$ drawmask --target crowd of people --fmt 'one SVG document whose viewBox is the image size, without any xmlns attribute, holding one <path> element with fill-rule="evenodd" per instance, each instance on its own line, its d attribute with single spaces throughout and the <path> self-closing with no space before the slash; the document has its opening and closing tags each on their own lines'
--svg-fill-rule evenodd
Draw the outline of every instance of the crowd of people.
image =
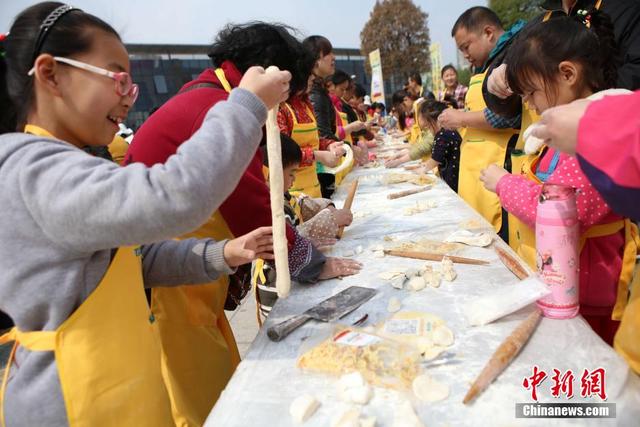
<svg viewBox="0 0 640 427">
<path fill-rule="evenodd" d="M 618 0 L 546 1 L 541 16 L 505 29 L 497 15 L 487 7 L 472 7 L 453 24 L 451 35 L 475 71 L 467 87 L 459 82 L 456 68 L 448 64 L 440 70 L 444 86 L 433 93 L 424 86 L 419 72 L 409 75 L 405 87 L 392 94 L 390 105 L 370 102 L 365 89 L 336 67 L 332 43 L 320 34 L 298 40 L 292 27 L 260 22 L 228 26 L 217 35 L 208 52 L 212 64 L 149 117 L 132 139 L 117 135 L 139 93 L 130 73 L 128 53 L 117 32 L 100 18 L 59 2 L 43 2 L 23 10 L 0 40 L 0 97 L 2 101 L 0 160 L 2 226 L 0 230 L 0 308 L 15 327 L 2 337 L 2 342 L 15 341 L 2 383 L 0 416 L 5 425 L 92 425 L 114 414 L 143 426 L 202 425 L 241 359 L 224 309 L 234 309 L 250 288 L 255 286 L 261 324 L 277 299 L 264 127 L 268 109 L 276 108 L 281 137 L 289 273 L 298 286 L 308 286 L 327 279 L 357 274 L 363 266 L 353 259 L 327 256 L 321 250 L 336 243 L 339 228 L 351 225 L 352 212 L 334 206 L 330 197 L 349 171 L 376 158 L 372 152 L 385 132 L 406 140 L 406 147 L 384 162 L 389 169 L 416 160 L 422 172 L 434 170 L 450 188 L 482 215 L 530 266 L 535 269 L 535 208 L 545 182 L 578 188 L 577 203 L 580 228 L 580 312 L 602 339 L 611 345 L 640 373 L 640 276 L 635 265 L 640 241 L 635 221 L 640 221 L 640 140 L 637 111 L 640 83 L 640 27 L 633 25 L 640 15 L 640 4 Z M 531 137 L 541 141 L 534 151 L 527 149 Z M 282 71 L 265 73 L 270 65 Z"/>
</svg>

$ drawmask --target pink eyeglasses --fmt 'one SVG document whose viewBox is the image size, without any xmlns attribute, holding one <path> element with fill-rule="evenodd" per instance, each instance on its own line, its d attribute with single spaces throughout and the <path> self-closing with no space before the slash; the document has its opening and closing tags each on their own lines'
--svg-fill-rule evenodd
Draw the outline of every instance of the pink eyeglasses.
<svg viewBox="0 0 640 427">
<path fill-rule="evenodd" d="M 137 84 L 133 83 L 131 76 L 125 72 L 119 72 L 117 73 L 76 60 L 60 57 L 54 57 L 54 60 L 81 69 L 88 71 L 111 78 L 115 81 L 115 91 L 120 96 L 127 96 L 132 99 L 131 104 L 135 103 L 139 94 L 139 88 Z M 35 73 L 35 67 L 28 72 L 29 77 Z"/>
</svg>

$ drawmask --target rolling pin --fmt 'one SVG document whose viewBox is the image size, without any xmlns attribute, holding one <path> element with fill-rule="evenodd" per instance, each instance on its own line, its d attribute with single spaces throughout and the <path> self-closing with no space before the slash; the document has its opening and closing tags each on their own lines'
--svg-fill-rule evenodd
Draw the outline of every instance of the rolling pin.
<svg viewBox="0 0 640 427">
<path fill-rule="evenodd" d="M 396 199 L 415 194 L 423 192 L 431 189 L 431 186 L 426 186 L 421 188 L 405 190 L 387 195 L 387 199 L 391 200 Z"/>
<path fill-rule="evenodd" d="M 393 256 L 417 259 L 432 261 L 441 261 L 445 255 L 455 263 L 463 264 L 480 265 L 487 265 L 491 264 L 487 261 L 456 256 L 446 255 L 431 253 L 410 251 L 394 250 L 384 250 L 384 254 Z"/>
<path fill-rule="evenodd" d="M 463 404 L 468 404 L 480 394 L 500 375 L 517 355 L 529 339 L 535 330 L 541 316 L 541 311 L 536 308 L 526 319 L 519 324 L 516 328 L 499 346 L 472 385 L 463 400 Z"/>
<path fill-rule="evenodd" d="M 346 199 L 344 204 L 343 209 L 347 209 L 350 210 L 352 206 L 355 195 L 358 185 L 358 179 L 356 179 L 352 184 L 348 195 Z M 339 238 L 341 238 L 343 234 L 344 230 L 344 226 L 341 226 L 338 231 L 337 236 Z"/>
<path fill-rule="evenodd" d="M 529 276 L 529 274 L 515 258 L 502 248 L 495 246 L 495 250 L 499 257 L 501 261 L 513 274 L 521 280 L 523 280 Z"/>
<path fill-rule="evenodd" d="M 280 131 L 277 122 L 278 105 L 268 112 L 266 124 L 267 151 L 269 168 L 269 181 L 271 214 L 272 218 L 273 242 L 276 269 L 277 273 L 276 278 L 276 286 L 278 297 L 283 298 L 288 296 L 291 284 L 288 260 L 288 252 L 285 217 L 283 208 L 284 204 L 284 194 L 283 171 L 281 151 Z M 277 67 L 272 66 L 267 68 L 266 73 L 279 71 Z"/>
</svg>

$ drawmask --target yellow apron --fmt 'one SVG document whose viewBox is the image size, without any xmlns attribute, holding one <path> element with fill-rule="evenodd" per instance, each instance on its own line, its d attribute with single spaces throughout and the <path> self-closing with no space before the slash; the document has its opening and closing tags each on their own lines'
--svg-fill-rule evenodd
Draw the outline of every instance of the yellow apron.
<svg viewBox="0 0 640 427">
<path fill-rule="evenodd" d="M 145 298 L 139 248 L 124 247 L 119 249 L 99 285 L 70 317 L 54 331 L 22 332 L 14 328 L 2 338 L 1 342 L 15 340 L 14 346 L 3 378 L 1 399 L 3 400 L 11 365 L 18 344 L 32 351 L 53 351 L 59 377 L 69 425 L 73 427 L 119 426 L 124 425 L 147 426 L 174 426 L 170 403 L 161 372 L 161 353 L 158 336 L 157 324 Z M 4 413 L 2 413 L 2 424 L 4 427 Z"/>
<path fill-rule="evenodd" d="M 636 256 L 640 247 L 640 239 L 638 236 L 638 228 L 633 222 L 628 219 L 623 219 L 608 223 L 594 225 L 588 228 L 580 237 L 580 243 L 579 252 L 581 252 L 585 244 L 587 239 L 592 238 L 604 237 L 615 234 L 624 229 L 625 233 L 625 239 L 623 252 L 621 273 L 618 282 L 617 298 L 612 313 L 612 320 L 620 320 L 627 303 L 629 286 L 631 282 L 635 265 Z M 524 168 L 527 178 L 541 185 L 542 182 L 535 173 L 539 161 L 544 151 L 543 149 Z M 535 258 L 535 237 L 526 241 L 526 251 L 534 251 L 534 260 Z M 521 231 L 524 230 L 526 234 L 522 235 L 535 235 L 533 230 L 524 223 L 519 222 Z"/>
<path fill-rule="evenodd" d="M 198 426 L 202 425 L 239 363 L 240 358 L 232 331 L 224 312 L 224 303 L 226 298 L 229 280 L 227 276 L 223 276 L 217 280 L 208 284 L 153 289 L 151 307 L 156 316 L 163 352 L 163 372 L 171 400 L 175 424 L 179 426 Z M 216 240 L 231 239 L 233 236 L 220 212 L 216 211 L 208 221 L 197 230 L 180 238 L 212 238 Z M 217 69 L 215 73 L 229 92 L 231 88 L 221 69 Z"/>
<path fill-rule="evenodd" d="M 421 129 L 419 123 L 419 109 L 422 102 L 416 100 L 413 105 L 413 123 L 410 129 L 410 133 L 407 141 L 411 144 L 415 144 L 417 141 L 421 133 Z"/>
<path fill-rule="evenodd" d="M 618 330 L 614 338 L 614 347 L 618 353 L 622 355 L 636 374 L 640 374 L 640 268 L 636 267 L 633 281 L 631 286 L 629 302 L 625 310 Z"/>
<path fill-rule="evenodd" d="M 531 268 L 536 269 L 535 232 L 511 213 L 508 213 L 509 244 L 514 250 Z M 524 151 L 524 140 L 523 135 L 525 130 L 532 124 L 538 121 L 541 118 L 523 102 L 521 129 L 515 148 L 511 155 L 512 170 L 512 174 L 527 176 L 527 169 L 537 155 L 527 155 Z"/>
<path fill-rule="evenodd" d="M 314 115 L 307 106 L 308 115 L 314 120 L 309 123 L 299 123 L 297 119 L 294 111 L 288 103 L 282 104 L 288 109 L 292 116 L 293 120 L 292 138 L 301 148 L 312 147 L 314 151 L 319 150 L 319 138 L 316 121 Z M 288 191 L 293 195 L 297 195 L 303 193 L 313 198 L 317 198 L 321 197 L 321 192 L 316 170 L 316 162 L 314 161 L 311 166 L 298 167 L 296 174 L 296 178 L 291 189 Z"/>
<path fill-rule="evenodd" d="M 113 161 L 120 165 L 123 161 L 126 155 L 129 145 L 125 139 L 118 135 L 116 135 L 112 141 L 108 146 L 108 151 L 112 157 Z"/>
<path fill-rule="evenodd" d="M 351 165 L 342 171 L 335 175 L 335 184 L 337 187 L 341 183 L 344 178 L 353 168 L 353 162 Z M 343 127 L 348 124 L 347 113 L 341 112 L 336 109 L 337 115 L 336 119 L 339 120 L 336 124 L 336 130 L 339 126 Z M 353 148 L 353 142 L 352 138 L 350 134 L 345 134 L 344 141 L 349 142 Z M 344 156 L 339 163 L 342 164 L 345 160 Z"/>
<path fill-rule="evenodd" d="M 461 147 L 458 192 L 460 196 L 489 222 L 493 225 L 496 232 L 500 231 L 502 220 L 502 209 L 499 198 L 496 194 L 485 189 L 480 179 L 480 172 L 492 163 L 501 167 L 504 165 L 508 143 L 511 137 L 517 132 L 513 129 L 493 130 L 483 130 L 472 128 L 466 128 Z M 482 84 L 485 77 L 485 73 L 472 76 L 469 84 L 469 88 L 465 100 L 466 111 L 476 112 L 483 111 L 486 106 L 482 94 Z"/>
</svg>

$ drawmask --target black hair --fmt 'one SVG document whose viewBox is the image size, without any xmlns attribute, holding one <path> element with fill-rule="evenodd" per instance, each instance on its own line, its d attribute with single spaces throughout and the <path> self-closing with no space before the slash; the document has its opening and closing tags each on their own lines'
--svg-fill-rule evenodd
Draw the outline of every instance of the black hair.
<svg viewBox="0 0 640 427">
<path fill-rule="evenodd" d="M 366 90 L 361 84 L 357 83 L 355 85 L 354 91 L 354 95 L 356 98 L 365 97 L 367 93 Z"/>
<path fill-rule="evenodd" d="M 451 32 L 451 36 L 454 37 L 459 30 L 464 29 L 469 32 L 479 32 L 487 25 L 492 25 L 499 29 L 503 28 L 502 22 L 494 11 L 484 6 L 477 6 L 468 9 L 459 16 L 454 25 Z"/>
<path fill-rule="evenodd" d="M 448 64 L 443 67 L 442 66 L 441 73 L 441 78 L 447 70 L 453 70 L 456 74 L 457 75 L 458 73 L 456 68 L 451 64 Z"/>
<path fill-rule="evenodd" d="M 457 109 L 459 108 L 458 103 L 454 96 L 450 95 L 445 95 L 442 100 L 441 102 L 446 104 L 451 107 L 455 109 Z"/>
<path fill-rule="evenodd" d="M 424 118 L 430 122 L 436 122 L 441 113 L 450 107 L 450 104 L 434 100 L 425 100 L 420 104 L 418 112 L 420 116 Z"/>
<path fill-rule="evenodd" d="M 351 79 L 350 75 L 345 72 L 341 70 L 336 70 L 332 76 L 330 78 L 331 84 L 332 82 L 335 86 L 341 84 L 345 82 L 351 82 L 352 79 Z"/>
<path fill-rule="evenodd" d="M 537 76 L 545 82 L 546 94 L 551 101 L 557 96 L 557 88 L 555 83 L 559 72 L 558 67 L 562 61 L 573 61 L 579 63 L 582 69 L 583 87 L 595 92 L 615 86 L 617 77 L 616 56 L 617 50 L 610 18 L 604 13 L 594 10 L 587 15 L 590 23 L 590 29 L 577 17 L 570 17 L 565 15 L 554 17 L 547 21 L 534 24 L 524 29 L 517 37 L 507 54 L 505 62 L 509 64 L 507 68 L 507 80 L 512 92 L 522 95 L 531 91 L 534 87 L 534 80 Z"/>
<path fill-rule="evenodd" d="M 420 73 L 416 72 L 412 72 L 409 76 L 409 79 L 414 81 L 417 85 L 422 86 L 422 79 Z"/>
<path fill-rule="evenodd" d="M 208 53 L 214 67 L 219 67 L 225 61 L 230 60 L 243 75 L 249 67 L 257 65 L 266 68 L 273 65 L 292 74 L 292 79 L 290 83 L 290 93 L 295 94 L 306 89 L 308 78 L 313 68 L 315 61 L 304 48 L 302 44 L 294 35 L 297 31 L 286 25 L 275 23 L 268 23 L 256 21 L 238 25 L 234 24 L 227 25 L 217 36 Z"/>
<path fill-rule="evenodd" d="M 371 108 L 375 110 L 376 109 L 381 109 L 382 112 L 385 112 L 386 109 L 384 104 L 379 102 L 374 102 L 371 104 Z"/>
<path fill-rule="evenodd" d="M 314 63 L 322 57 L 329 54 L 333 51 L 333 47 L 329 40 L 323 36 L 317 35 L 313 35 L 304 39 L 302 43 L 304 47 L 311 55 L 313 57 Z"/>
<path fill-rule="evenodd" d="M 406 127 L 405 122 L 407 115 L 406 111 L 405 111 L 404 107 L 398 108 L 403 102 L 405 97 L 409 97 L 411 95 L 405 90 L 398 90 L 392 94 L 392 105 L 395 110 L 398 111 L 398 125 L 400 129 L 404 131 Z"/>
<path fill-rule="evenodd" d="M 23 10 L 15 19 L 10 28 L 10 32 L 0 47 L 4 54 L 0 56 L 0 104 L 2 109 L 0 113 L 0 133 L 21 131 L 26 123 L 27 116 L 33 102 L 33 85 L 34 77 L 26 75 L 34 64 L 34 58 L 43 53 L 54 56 L 69 57 L 89 51 L 93 45 L 93 29 L 104 31 L 120 39 L 116 31 L 108 24 L 94 16 L 77 9 L 71 10 L 61 16 L 48 29 L 45 36 L 41 35 L 40 27 L 53 11 L 65 5 L 57 2 L 42 2 Z M 39 40 L 40 48 L 35 47 Z"/>
<path fill-rule="evenodd" d="M 281 146 L 282 165 L 284 169 L 285 168 L 296 164 L 300 164 L 302 160 L 302 152 L 298 144 L 289 136 L 282 133 L 280 134 Z M 268 158 L 266 148 L 266 146 L 262 146 L 261 148 L 263 156 L 263 162 L 264 166 L 268 167 Z"/>
</svg>

